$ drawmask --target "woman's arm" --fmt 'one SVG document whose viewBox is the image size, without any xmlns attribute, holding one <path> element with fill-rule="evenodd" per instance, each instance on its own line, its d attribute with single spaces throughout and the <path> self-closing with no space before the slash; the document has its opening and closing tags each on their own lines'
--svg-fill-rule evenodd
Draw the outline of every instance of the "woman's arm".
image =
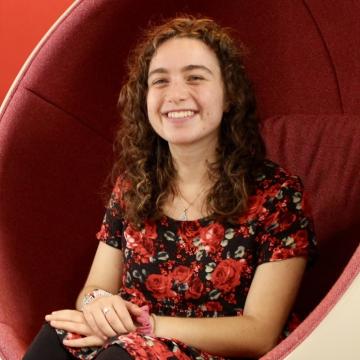
<svg viewBox="0 0 360 360">
<path fill-rule="evenodd" d="M 75 346 L 80 340 L 82 346 L 94 346 L 98 345 L 99 339 L 105 339 L 109 337 L 135 330 L 136 329 L 132 317 L 137 316 L 141 313 L 140 308 L 136 305 L 122 299 L 120 296 L 116 295 L 96 298 L 91 304 L 83 305 L 83 296 L 95 289 L 101 289 L 113 294 L 117 294 L 121 285 L 121 280 L 123 265 L 123 260 L 122 251 L 106 244 L 100 241 L 87 279 L 83 288 L 79 294 L 76 304 L 77 310 L 60 310 L 46 316 L 45 318 L 54 327 L 86 336 L 85 338 L 68 341 L 68 345 Z M 105 308 L 109 309 L 107 314 L 103 313 Z"/>
<path fill-rule="evenodd" d="M 276 343 L 283 328 L 295 299 L 306 264 L 306 259 L 302 257 L 298 257 L 275 262 L 264 263 L 258 266 L 248 294 L 244 310 L 243 316 L 214 318 L 177 318 L 156 316 L 155 329 L 156 336 L 177 339 L 189 345 L 210 353 L 222 356 L 243 356 L 258 357 L 269 351 Z"/>
<path fill-rule="evenodd" d="M 83 297 L 94 289 L 102 289 L 110 293 L 114 294 L 118 293 L 121 283 L 123 264 L 123 255 L 121 250 L 108 245 L 101 241 L 100 242 L 86 281 L 83 288 L 79 294 L 76 303 L 76 309 L 81 310 L 83 306 Z"/>
<path fill-rule="evenodd" d="M 98 336 L 109 337 L 135 330 L 136 329 L 132 317 L 139 315 L 141 311 L 138 306 L 122 299 L 120 296 L 116 295 L 122 285 L 123 259 L 122 251 L 105 243 L 100 241 L 86 282 L 78 297 L 76 304 L 77 309 L 82 311 L 88 324 L 95 332 Z M 99 297 L 90 304 L 84 306 L 83 301 L 84 295 L 95 289 L 102 289 L 114 296 Z M 108 312 L 104 313 L 104 309 L 108 309 Z"/>
</svg>

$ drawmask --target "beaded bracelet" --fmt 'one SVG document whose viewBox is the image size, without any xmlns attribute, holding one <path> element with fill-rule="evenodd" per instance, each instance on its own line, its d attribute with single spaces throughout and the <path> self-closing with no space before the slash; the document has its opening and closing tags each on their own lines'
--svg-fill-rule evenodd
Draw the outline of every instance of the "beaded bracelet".
<svg viewBox="0 0 360 360">
<path fill-rule="evenodd" d="M 82 305 L 84 306 L 93 302 L 96 298 L 103 297 L 108 297 L 114 295 L 102 289 L 93 289 L 93 290 L 84 296 L 82 301 Z"/>
</svg>

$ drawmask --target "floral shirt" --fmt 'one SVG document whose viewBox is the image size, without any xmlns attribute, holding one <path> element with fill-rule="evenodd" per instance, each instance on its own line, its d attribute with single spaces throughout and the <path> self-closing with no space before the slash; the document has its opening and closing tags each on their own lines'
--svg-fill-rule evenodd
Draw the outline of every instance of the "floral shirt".
<svg viewBox="0 0 360 360">
<path fill-rule="evenodd" d="M 307 213 L 302 184 L 298 177 L 289 175 L 284 169 L 269 161 L 265 161 L 262 173 L 256 178 L 256 191 L 250 199 L 247 212 L 240 216 L 237 223 L 220 223 L 210 217 L 189 221 L 174 220 L 164 215 L 159 221 L 146 221 L 141 230 L 137 230 L 122 220 L 119 215 L 121 203 L 120 196 L 122 190 L 119 181 L 115 186 L 100 230 L 97 235 L 98 239 L 116 248 L 122 249 L 124 256 L 123 286 L 119 292 L 122 297 L 140 306 L 148 305 L 151 312 L 160 315 L 186 317 L 204 317 L 241 316 L 256 268 L 263 263 L 282 260 L 298 256 L 311 257 L 315 252 L 315 241 L 312 222 Z M 199 351 L 174 339 L 165 339 L 142 335 L 135 332 L 111 338 L 102 348 L 67 348 L 78 359 L 92 359 L 105 347 L 115 344 L 121 346 L 135 359 L 183 360 L 187 359 L 206 360 L 219 360 L 223 358 Z M 61 338 L 79 336 L 58 330 Z M 290 321 L 287 325 L 287 329 L 292 329 L 295 325 Z"/>
</svg>

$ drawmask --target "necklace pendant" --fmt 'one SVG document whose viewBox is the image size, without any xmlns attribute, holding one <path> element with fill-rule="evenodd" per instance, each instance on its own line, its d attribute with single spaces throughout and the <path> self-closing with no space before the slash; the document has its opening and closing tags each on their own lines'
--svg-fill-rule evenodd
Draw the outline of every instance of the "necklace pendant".
<svg viewBox="0 0 360 360">
<path fill-rule="evenodd" d="M 187 215 L 187 209 L 184 209 L 184 210 L 181 216 L 181 220 L 183 221 L 187 221 L 188 220 Z"/>
</svg>

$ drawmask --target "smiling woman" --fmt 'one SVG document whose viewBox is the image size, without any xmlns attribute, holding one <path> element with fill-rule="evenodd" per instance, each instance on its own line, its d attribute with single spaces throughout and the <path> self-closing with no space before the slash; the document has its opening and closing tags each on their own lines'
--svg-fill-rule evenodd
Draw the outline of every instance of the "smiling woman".
<svg viewBox="0 0 360 360">
<path fill-rule="evenodd" d="M 254 97 L 245 73 L 240 50 L 227 32 L 210 19 L 199 19 L 189 16 L 173 19 L 149 30 L 130 57 L 128 78 L 122 88 L 119 102 L 122 118 L 116 141 L 117 158 L 112 171 L 113 188 L 102 226 L 97 236 L 100 241 L 88 278 L 78 297 L 76 309 L 55 311 L 45 317 L 51 326 L 46 325 L 36 338 L 25 356 L 25 360 L 54 358 L 69 359 L 198 359 L 218 360 L 233 357 L 258 357 L 267 352 L 295 328 L 298 322 L 291 310 L 308 260 L 315 254 L 315 243 L 312 222 L 305 203 L 301 180 L 265 158 L 265 150 L 259 131 Z"/>
<path fill-rule="evenodd" d="M 147 101 L 147 107 L 149 120 L 156 133 L 169 144 L 172 153 L 181 151 L 181 145 L 185 145 L 187 151 L 197 152 L 196 148 L 200 147 L 207 148 L 210 153 L 202 155 L 213 161 L 210 157 L 215 153 L 220 126 L 225 107 L 224 87 L 219 63 L 213 51 L 200 40 L 187 38 L 174 38 L 161 45 L 150 62 Z"/>
</svg>

